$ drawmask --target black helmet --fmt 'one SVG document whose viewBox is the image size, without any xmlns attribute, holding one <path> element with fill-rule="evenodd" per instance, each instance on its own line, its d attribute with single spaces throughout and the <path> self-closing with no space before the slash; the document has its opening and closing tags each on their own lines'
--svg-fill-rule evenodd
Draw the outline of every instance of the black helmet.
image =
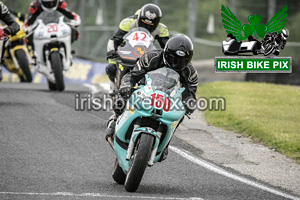
<svg viewBox="0 0 300 200">
<path fill-rule="evenodd" d="M 188 36 L 187 36 L 183 34 L 175 34 L 168 40 L 164 49 L 163 57 L 166 65 L 171 68 L 178 72 L 180 72 L 184 70 L 190 62 L 193 56 L 193 44 Z"/>
<path fill-rule="evenodd" d="M 139 13 L 138 20 L 138 26 L 146 28 L 149 32 L 153 32 L 157 27 L 159 23 L 162 16 L 162 13 L 160 9 L 157 5 L 149 3 L 149 4 L 144 5 L 141 9 Z"/>
<path fill-rule="evenodd" d="M 42 8 L 45 10 L 56 10 L 59 2 L 59 0 L 40 0 Z"/>
</svg>

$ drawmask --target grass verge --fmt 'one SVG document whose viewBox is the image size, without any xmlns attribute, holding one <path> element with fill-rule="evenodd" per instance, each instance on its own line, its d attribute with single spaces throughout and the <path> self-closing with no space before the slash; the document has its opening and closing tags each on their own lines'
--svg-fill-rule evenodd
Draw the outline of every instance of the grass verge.
<svg viewBox="0 0 300 200">
<path fill-rule="evenodd" d="M 198 86 L 197 97 L 224 97 L 226 101 L 226 111 L 211 111 L 207 110 L 204 112 L 204 116 L 207 122 L 213 125 L 224 129 L 233 131 L 250 137 L 257 142 L 261 142 L 267 146 L 272 147 L 276 150 L 289 157 L 295 159 L 298 164 L 300 164 L 300 87 L 260 83 L 244 82 L 215 82 Z"/>
</svg>

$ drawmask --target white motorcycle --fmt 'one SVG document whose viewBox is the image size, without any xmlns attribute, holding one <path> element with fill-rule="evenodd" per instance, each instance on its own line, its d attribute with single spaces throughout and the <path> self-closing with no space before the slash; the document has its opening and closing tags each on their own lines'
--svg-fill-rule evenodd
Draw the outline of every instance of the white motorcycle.
<svg viewBox="0 0 300 200">
<path fill-rule="evenodd" d="M 48 11 L 42 13 L 37 19 L 35 24 L 31 28 L 33 32 L 34 55 L 36 59 L 36 65 L 37 71 L 45 75 L 48 81 L 48 85 L 50 90 L 56 90 L 63 91 L 65 87 L 64 78 L 64 73 L 69 69 L 72 64 L 71 43 L 71 31 L 70 23 L 64 21 L 65 17 L 57 11 Z"/>
</svg>

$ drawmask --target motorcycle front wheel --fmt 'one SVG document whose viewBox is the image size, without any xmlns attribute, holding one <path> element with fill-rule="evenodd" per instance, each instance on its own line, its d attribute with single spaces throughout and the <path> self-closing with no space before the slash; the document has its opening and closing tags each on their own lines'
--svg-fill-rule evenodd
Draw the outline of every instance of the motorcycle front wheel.
<svg viewBox="0 0 300 200">
<path fill-rule="evenodd" d="M 141 136 L 135 148 L 133 158 L 132 158 L 130 167 L 126 177 L 125 184 L 125 189 L 129 192 L 135 192 L 138 188 L 139 186 L 145 171 L 149 159 L 151 155 L 151 151 L 153 146 L 154 138 L 152 135 L 146 134 L 141 134 Z"/>
<path fill-rule="evenodd" d="M 271 55 L 269 54 L 273 53 L 274 49 L 274 46 L 270 43 L 266 45 L 264 53 L 264 56 Z"/>
<path fill-rule="evenodd" d="M 28 62 L 27 56 L 23 49 L 18 49 L 20 50 L 15 51 L 15 55 L 19 65 L 22 70 L 23 74 L 21 75 L 20 76 L 21 82 L 32 82 L 32 76 L 29 65 L 29 60 Z"/>
<path fill-rule="evenodd" d="M 60 91 L 63 91 L 65 88 L 63 73 L 63 69 L 61 57 L 59 53 L 55 51 L 50 54 L 50 61 L 54 75 L 56 83 L 56 89 Z"/>
</svg>

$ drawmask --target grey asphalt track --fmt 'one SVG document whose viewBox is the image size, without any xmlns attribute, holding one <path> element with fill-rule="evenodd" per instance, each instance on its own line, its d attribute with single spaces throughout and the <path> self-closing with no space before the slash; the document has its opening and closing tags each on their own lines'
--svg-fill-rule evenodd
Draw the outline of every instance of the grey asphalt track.
<svg viewBox="0 0 300 200">
<path fill-rule="evenodd" d="M 156 164 L 152 167 L 147 169 L 137 193 L 127 193 L 123 186 L 115 183 L 111 176 L 115 157 L 114 153 L 104 139 L 106 123 L 111 113 L 103 111 L 75 111 L 75 94 L 79 93 L 83 95 L 88 93 L 88 89 L 82 86 L 74 85 L 67 85 L 65 92 L 49 92 L 45 84 L 22 84 L 0 83 L 0 199 L 26 200 L 37 199 L 60 199 L 64 200 L 75 199 L 193 199 L 211 199 L 215 200 L 222 199 L 252 199 L 273 199 L 285 199 L 287 198 L 248 185 L 213 172 L 188 160 L 176 153 L 171 151 L 168 157 L 164 162 Z M 197 157 L 197 150 L 178 139 L 174 139 L 170 144 L 178 149 L 187 150 Z"/>
</svg>

